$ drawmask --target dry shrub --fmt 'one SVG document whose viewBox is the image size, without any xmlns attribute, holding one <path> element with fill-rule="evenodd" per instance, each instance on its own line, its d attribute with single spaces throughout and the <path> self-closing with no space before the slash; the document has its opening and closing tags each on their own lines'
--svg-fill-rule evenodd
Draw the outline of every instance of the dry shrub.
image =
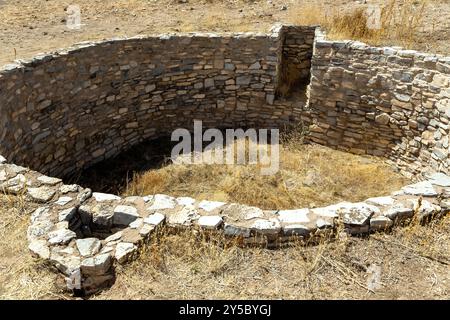
<svg viewBox="0 0 450 320">
<path fill-rule="evenodd" d="M 418 33 L 424 26 L 424 15 L 428 0 L 392 0 L 383 8 L 382 15 L 382 28 L 380 33 L 378 36 L 380 41 L 384 37 L 399 40 L 402 45 L 409 46 L 413 45 L 418 39 Z"/>
<path fill-rule="evenodd" d="M 334 7 L 330 9 L 326 4 L 302 5 L 292 8 L 287 18 L 289 22 L 297 24 L 306 25 L 316 24 L 321 26 L 327 33 L 331 39 L 347 39 L 363 41 L 374 45 L 378 45 L 394 43 L 409 47 L 414 45 L 419 39 L 418 35 L 420 30 L 424 27 L 424 19 L 426 7 L 429 1 L 427 0 L 390 0 L 381 7 L 380 29 L 372 29 L 368 27 L 368 23 L 367 6 L 362 6 L 349 10 L 344 8 Z"/>
<path fill-rule="evenodd" d="M 394 232 L 397 239 L 394 241 L 405 250 L 409 250 L 412 254 L 428 258 L 429 259 L 446 263 L 450 266 L 450 259 L 449 255 L 450 251 L 450 243 L 448 240 L 450 234 L 442 234 L 439 230 L 450 230 L 450 215 L 447 213 L 444 217 L 440 216 L 436 216 L 432 220 L 425 224 L 416 219 L 401 228 L 397 228 Z M 378 236 L 383 237 L 383 235 Z"/>
<path fill-rule="evenodd" d="M 450 216 L 427 226 L 416 226 L 409 228 L 398 228 L 391 234 L 376 234 L 366 239 L 342 236 L 331 242 L 327 239 L 314 246 L 306 246 L 299 242 L 283 249 L 271 250 L 260 248 L 242 248 L 228 243 L 227 239 L 218 234 L 207 237 L 187 231 L 176 235 L 163 231 L 158 234 L 148 247 L 144 248 L 139 259 L 124 267 L 119 267 L 116 271 L 118 275 L 115 285 L 110 289 L 98 295 L 95 299 L 187 299 L 393 299 L 446 299 L 448 295 L 448 266 L 444 264 L 449 261 L 449 240 Z M 381 267 L 381 287 L 372 292 L 367 289 L 368 269 L 372 264 Z"/>
<path fill-rule="evenodd" d="M 367 25 L 368 23 L 368 18 L 366 14 L 366 10 L 363 8 L 358 8 L 353 11 L 349 13 L 339 14 L 333 17 L 333 22 L 332 31 L 331 35 L 338 35 L 353 39 L 367 39 L 371 38 L 375 36 L 376 31 L 369 29 Z"/>
</svg>

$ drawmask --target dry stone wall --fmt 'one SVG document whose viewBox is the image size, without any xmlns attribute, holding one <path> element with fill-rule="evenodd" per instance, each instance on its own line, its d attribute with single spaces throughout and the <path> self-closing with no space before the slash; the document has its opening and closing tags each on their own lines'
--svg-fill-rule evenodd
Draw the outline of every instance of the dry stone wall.
<svg viewBox="0 0 450 320">
<path fill-rule="evenodd" d="M 2 115 L 0 130 L 0 153 L 15 163 L 28 166 L 44 173 L 61 176 L 110 157 L 143 140 L 166 134 L 179 127 L 192 128 L 194 119 L 203 120 L 204 127 L 276 127 L 294 121 L 299 114 L 292 105 L 274 103 L 284 42 L 283 29 L 279 25 L 268 34 L 249 33 L 217 35 L 213 34 L 186 34 L 143 37 L 80 44 L 75 47 L 8 66 L 0 71 L 0 111 Z M 289 45 L 290 50 L 298 50 L 307 61 L 296 60 L 305 75 L 309 70 L 309 57 L 312 53 L 314 27 L 303 27 L 298 33 L 297 40 Z"/>
<path fill-rule="evenodd" d="M 312 62 L 309 105 L 303 114 L 304 121 L 309 124 L 311 141 L 354 153 L 382 156 L 392 160 L 406 174 L 411 176 L 432 171 L 449 172 L 448 142 L 450 111 L 450 57 L 393 48 L 372 47 L 359 42 L 345 41 L 330 41 L 318 40 L 316 44 Z"/>
<path fill-rule="evenodd" d="M 155 237 L 163 225 L 173 230 L 192 229 L 207 233 L 221 233 L 246 246 L 278 247 L 290 241 L 302 239 L 313 242 L 326 234 L 332 235 L 339 225 L 350 235 L 363 235 L 372 232 L 388 230 L 397 224 L 413 219 L 425 221 L 450 211 L 450 177 L 440 174 L 431 175 L 428 180 L 407 186 L 392 194 L 368 199 L 363 202 L 354 203 L 344 202 L 321 208 L 304 208 L 288 210 L 266 210 L 234 203 L 226 203 L 214 201 L 198 201 L 189 197 L 175 197 L 159 194 L 142 197 L 130 197 L 124 198 L 111 194 L 97 193 L 77 185 L 66 185 L 60 179 L 46 176 L 24 167 L 6 163 L 6 159 L 0 157 L 0 190 L 9 194 L 21 195 L 30 201 L 39 203 L 40 207 L 33 212 L 27 234 L 29 249 L 34 256 L 48 262 L 59 270 L 64 277 L 68 289 L 82 295 L 91 294 L 112 284 L 115 278 L 114 268 L 139 256 L 139 248 Z"/>
<path fill-rule="evenodd" d="M 284 85 L 293 91 L 308 83 L 310 78 L 311 61 L 313 52 L 313 47 L 316 31 L 319 27 L 291 26 L 282 26 L 280 34 L 282 38 L 281 40 L 283 44 L 281 52 L 282 52 L 280 67 L 280 86 Z"/>
<path fill-rule="evenodd" d="M 348 234 L 358 235 L 387 230 L 397 224 L 415 219 L 424 221 L 450 212 L 450 177 L 444 174 L 448 172 L 449 88 L 450 58 L 391 48 L 376 48 L 353 42 L 329 42 L 317 37 L 313 54 L 314 27 L 277 26 L 268 34 L 198 34 L 143 37 L 88 43 L 4 67 L 0 72 L 0 191 L 21 196 L 41 205 L 32 214 L 27 236 L 32 254 L 52 264 L 64 275 L 68 289 L 84 294 L 95 292 L 114 282 L 114 267 L 136 258 L 140 249 L 164 225 L 175 230 L 190 228 L 205 232 L 220 232 L 244 245 L 279 246 L 296 239 L 308 240 L 335 233 L 341 225 Z M 188 197 L 175 198 L 168 195 L 123 198 L 116 195 L 99 193 L 77 185 L 65 185 L 61 179 L 48 176 L 43 173 L 60 176 L 110 157 L 140 141 L 168 133 L 176 127 L 191 127 L 194 119 L 202 119 L 205 127 L 274 127 L 303 121 L 309 128 L 311 141 L 347 151 L 383 156 L 397 163 L 405 174 L 425 173 L 425 179 L 395 192 L 356 203 L 345 202 L 325 207 L 270 211 L 238 204 L 196 200 Z M 300 81 L 309 75 L 311 65 L 311 78 L 308 105 L 276 98 L 276 91 L 286 80 Z M 293 70 L 294 78 L 283 76 L 286 69 Z"/>
</svg>

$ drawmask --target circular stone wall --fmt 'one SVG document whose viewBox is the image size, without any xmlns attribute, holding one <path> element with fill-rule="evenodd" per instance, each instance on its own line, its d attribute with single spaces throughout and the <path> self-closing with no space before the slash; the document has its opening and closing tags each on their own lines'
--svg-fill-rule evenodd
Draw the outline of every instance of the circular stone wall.
<svg viewBox="0 0 450 320">
<path fill-rule="evenodd" d="M 202 120 L 204 128 L 263 127 L 275 127 L 297 120 L 300 113 L 291 105 L 274 104 L 275 92 L 278 81 L 278 67 L 282 58 L 282 44 L 285 38 L 281 27 L 270 34 L 232 34 L 226 35 L 204 34 L 169 35 L 114 40 L 80 44 L 75 47 L 8 66 L 0 70 L 0 111 L 2 115 L 0 126 L 0 152 L 11 161 L 53 175 L 62 176 L 110 157 L 143 140 L 167 134 L 179 127 L 192 128 L 194 119 Z M 305 57 L 305 62 L 311 62 L 307 55 L 300 52 L 311 52 L 315 27 L 296 28 L 295 51 Z M 309 71 L 309 65 L 300 64 L 297 59 L 295 67 Z"/>
<path fill-rule="evenodd" d="M 394 193 L 356 203 L 345 202 L 321 208 L 269 211 L 238 204 L 196 200 L 188 197 L 173 198 L 167 195 L 122 198 L 115 195 L 96 193 L 77 185 L 65 185 L 61 179 L 47 176 L 17 164 L 57 176 L 67 174 L 116 154 L 142 140 L 169 133 L 176 127 L 191 127 L 194 119 L 203 120 L 205 127 L 277 126 L 302 120 L 311 128 L 310 139 L 325 144 L 361 153 L 358 147 L 368 129 L 374 138 L 392 123 L 394 133 L 405 132 L 406 141 L 416 141 L 418 130 L 410 132 L 395 130 L 396 125 L 405 125 L 391 120 L 400 117 L 409 124 L 408 117 L 416 113 L 398 110 L 401 104 L 407 111 L 410 106 L 393 102 L 392 114 L 374 104 L 378 96 L 357 97 L 364 88 L 344 81 L 336 83 L 330 80 L 332 74 L 342 74 L 344 79 L 359 79 L 368 73 L 359 62 L 354 61 L 344 69 L 333 64 L 346 61 L 348 52 L 327 50 L 334 47 L 343 48 L 341 43 L 320 42 L 313 57 L 310 96 L 312 102 L 305 108 L 302 104 L 280 102 L 275 99 L 276 89 L 283 78 L 278 72 L 288 64 L 302 69 L 309 65 L 298 61 L 302 53 L 312 50 L 315 27 L 276 28 L 272 34 L 192 35 L 146 37 L 84 44 L 68 50 L 7 66 L 0 71 L 0 155 L 0 190 L 22 196 L 41 205 L 32 215 L 27 235 L 32 254 L 53 264 L 64 275 L 69 289 L 85 294 L 92 293 L 114 282 L 114 266 L 135 258 L 142 247 L 163 224 L 175 230 L 193 228 L 206 232 L 223 232 L 226 236 L 238 238 L 243 245 L 279 246 L 293 239 L 309 239 L 335 232 L 340 225 L 350 234 L 357 235 L 386 230 L 401 222 L 414 219 L 424 221 L 450 211 L 450 178 L 441 173 L 432 174 L 424 181 L 405 187 Z M 418 78 L 429 81 L 425 97 L 433 99 L 433 89 L 439 94 L 435 102 L 440 114 L 447 105 L 448 82 L 445 77 L 426 77 L 427 69 Z M 434 139 L 441 143 L 449 122 L 442 116 L 430 126 L 436 129 Z M 426 167 L 425 158 L 401 151 L 399 159 Z M 383 138 L 374 143 L 374 150 L 394 151 L 395 139 L 387 140 Z M 448 75 L 446 59 L 432 60 L 438 73 Z M 389 51 L 395 57 L 380 61 L 407 64 L 409 60 Z M 413 89 L 413 85 L 404 84 L 393 87 L 396 91 Z M 407 79 L 408 70 L 401 68 L 405 75 L 392 74 L 389 78 Z M 375 48 L 364 47 L 365 54 L 382 53 Z M 359 47 L 351 55 L 364 58 Z M 379 88 L 370 92 L 380 93 Z"/>
</svg>

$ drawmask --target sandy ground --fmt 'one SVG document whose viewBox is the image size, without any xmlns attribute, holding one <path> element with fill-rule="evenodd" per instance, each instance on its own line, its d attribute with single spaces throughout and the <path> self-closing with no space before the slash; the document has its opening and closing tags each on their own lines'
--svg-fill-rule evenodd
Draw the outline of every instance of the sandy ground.
<svg viewBox="0 0 450 320">
<path fill-rule="evenodd" d="M 325 8 L 340 10 L 347 10 L 360 6 L 363 1 L 341 0 L 257 0 L 253 1 L 245 0 L 124 0 L 114 1 L 106 0 L 0 0 L 0 66 L 20 58 L 29 58 L 36 54 L 66 47 L 81 41 L 97 40 L 119 36 L 185 31 L 267 31 L 274 22 L 289 22 L 292 18 L 293 12 L 301 12 L 302 8 L 312 3 L 321 4 Z M 415 48 L 421 50 L 450 54 L 450 0 L 435 0 L 430 1 L 423 16 L 424 26 L 420 30 L 420 38 Z M 66 10 L 69 5 L 78 5 L 81 10 L 81 30 L 70 30 L 66 25 L 68 15 Z M 379 0 L 368 0 L 364 6 L 384 2 Z M 395 45 L 395 40 L 390 42 Z"/>
</svg>

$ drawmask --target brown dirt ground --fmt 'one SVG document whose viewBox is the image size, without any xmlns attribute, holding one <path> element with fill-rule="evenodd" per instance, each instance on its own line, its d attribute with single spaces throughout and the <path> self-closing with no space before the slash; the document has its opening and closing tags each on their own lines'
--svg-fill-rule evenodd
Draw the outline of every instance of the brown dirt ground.
<svg viewBox="0 0 450 320">
<path fill-rule="evenodd" d="M 190 0 L 186 1 L 172 0 L 76 0 L 0 0 L 0 66 L 20 58 L 29 58 L 36 54 L 70 46 L 75 43 L 88 40 L 98 40 L 119 36 L 129 36 L 169 32 L 190 31 L 267 31 L 274 22 L 291 22 L 297 12 L 301 13 L 303 8 L 312 4 L 339 11 L 384 2 L 380 0 L 368 0 L 365 5 L 359 4 L 364 1 L 340 0 L 268 0 Z M 450 0 L 427 0 L 428 4 L 422 17 L 424 24 L 418 31 L 418 40 L 414 45 L 414 49 L 450 54 Z M 82 14 L 82 30 L 71 30 L 66 27 L 66 7 L 73 4 L 80 6 Z M 386 44 L 396 44 L 396 40 L 386 40 Z M 285 5 L 287 10 L 280 10 Z"/>
</svg>

